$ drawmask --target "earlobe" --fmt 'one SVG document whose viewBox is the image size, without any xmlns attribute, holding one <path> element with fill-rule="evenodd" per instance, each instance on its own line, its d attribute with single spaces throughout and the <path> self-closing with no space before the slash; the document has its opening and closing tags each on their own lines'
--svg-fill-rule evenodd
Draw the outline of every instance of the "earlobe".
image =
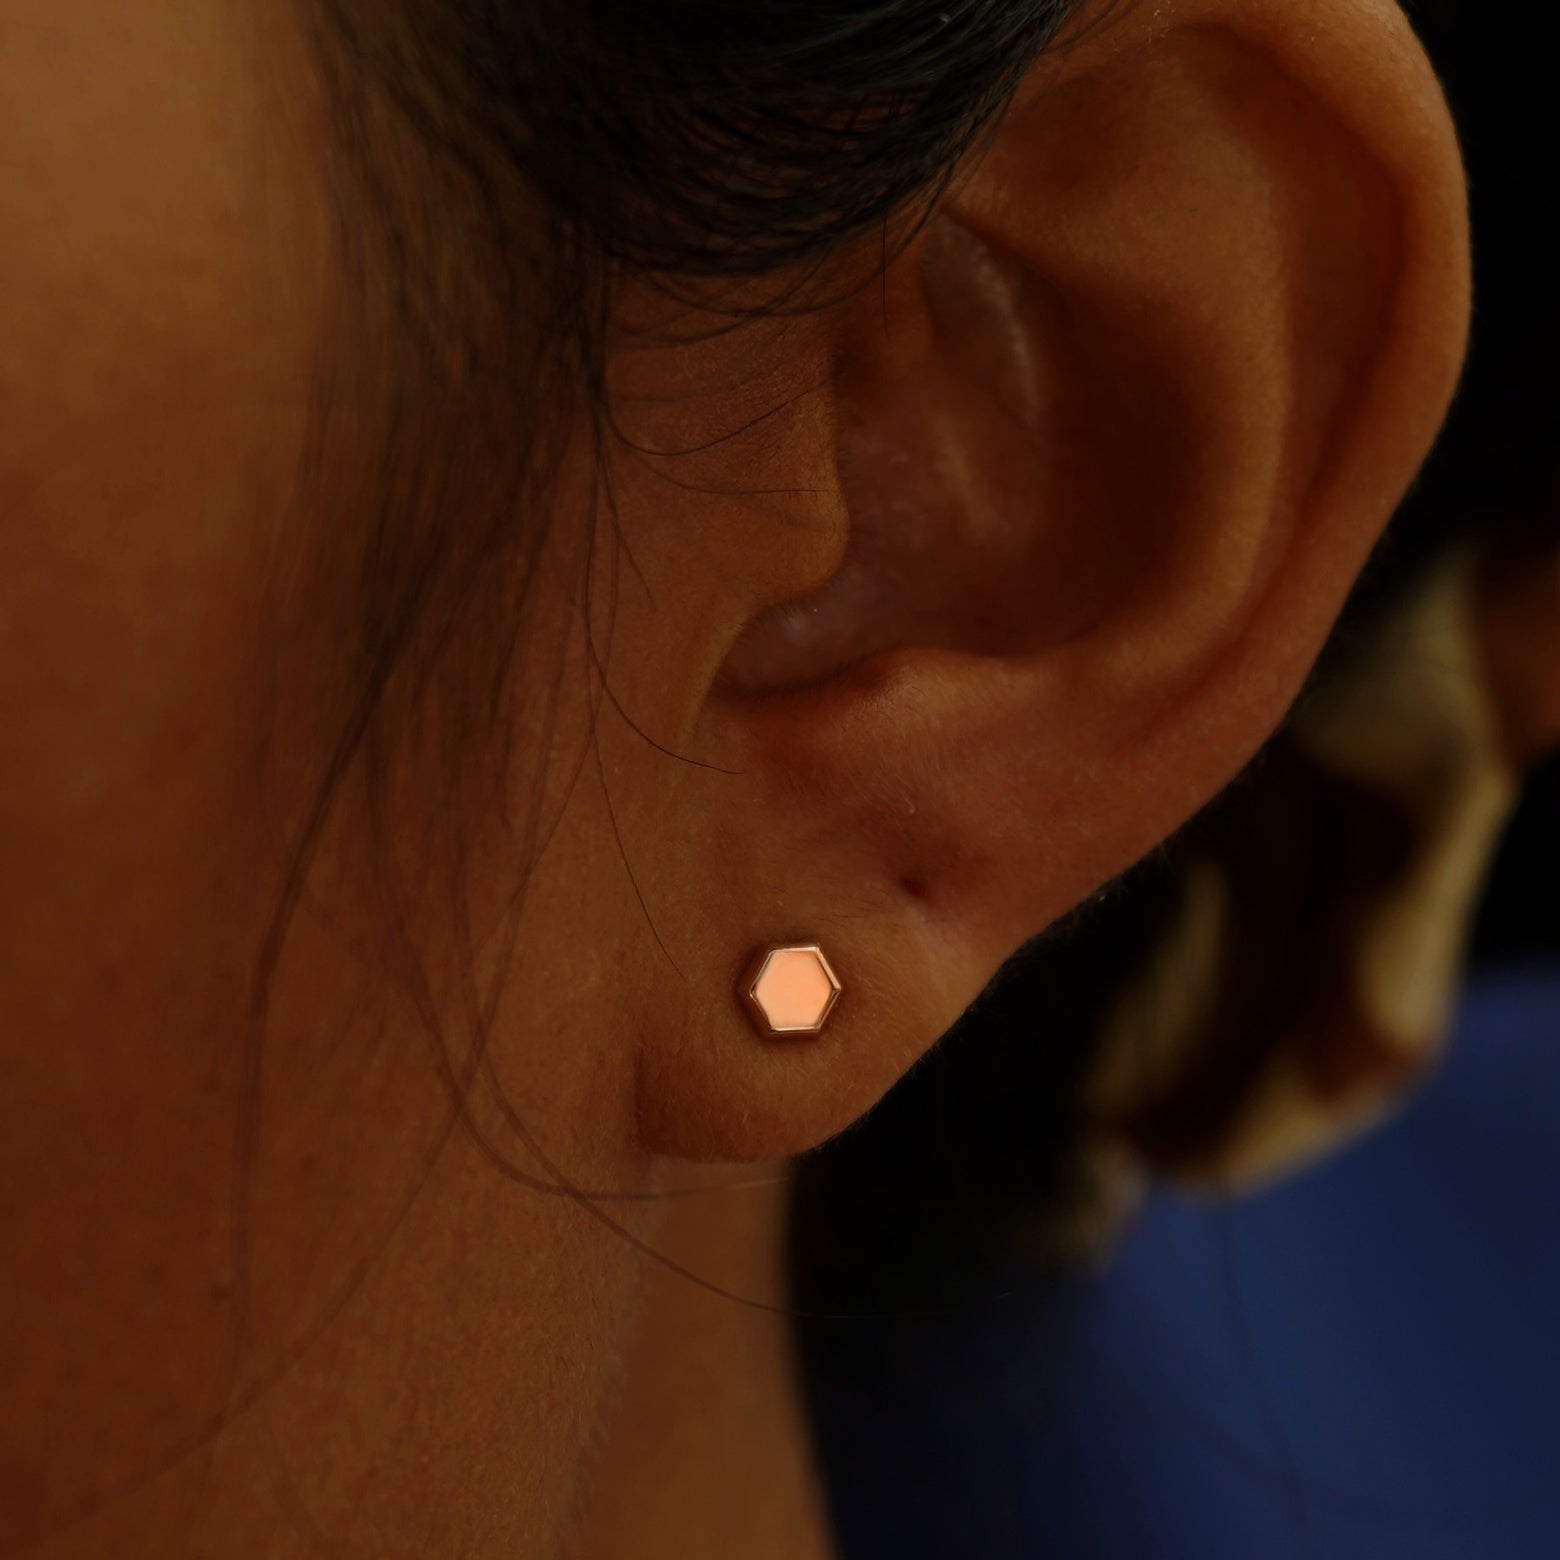
<svg viewBox="0 0 1560 1560">
<path fill-rule="evenodd" d="M 1337 2 L 1301 8 L 1209 0 L 1167 7 L 1134 7 L 1037 72 L 984 158 L 875 291 L 838 313 L 834 413 L 838 483 L 851 526 L 843 563 L 815 594 L 760 604 L 709 689 L 690 750 L 741 773 L 693 781 L 708 893 L 752 943 L 807 928 L 853 976 L 852 1001 L 817 1039 L 778 1058 L 726 1011 L 655 1038 L 641 1060 L 642 1115 L 655 1147 L 701 1157 L 768 1158 L 815 1143 L 863 1113 L 960 1014 L 1014 950 L 1177 828 L 1242 766 L 1279 722 L 1443 418 L 1461 364 L 1468 310 L 1466 211 L 1456 142 L 1432 72 L 1395 7 Z"/>
</svg>

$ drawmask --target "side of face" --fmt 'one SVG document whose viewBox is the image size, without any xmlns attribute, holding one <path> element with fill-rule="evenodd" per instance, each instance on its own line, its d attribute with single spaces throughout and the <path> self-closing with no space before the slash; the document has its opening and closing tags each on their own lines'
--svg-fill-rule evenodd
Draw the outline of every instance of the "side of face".
<svg viewBox="0 0 1560 1560">
<path fill-rule="evenodd" d="M 1130 8 L 1034 72 L 994 144 L 882 278 L 805 317 L 650 347 L 660 301 L 626 289 L 606 368 L 624 441 L 607 450 L 616 510 L 590 510 L 596 468 L 576 449 L 562 468 L 502 720 L 521 756 L 480 807 L 450 807 L 439 753 L 389 751 L 383 814 L 350 779 L 302 870 L 293 852 L 327 748 L 285 747 L 260 784 L 268 669 L 286 665 L 290 707 L 326 694 L 332 667 L 266 646 L 286 568 L 341 253 L 325 170 L 325 117 L 302 28 L 195 0 L 149 0 L 130 18 L 95 0 L 16 0 L 0 58 L 0 748 L 0 1269 L 23 1278 L 0 1294 L 0 1551 L 45 1537 L 53 1555 L 300 1544 L 298 1509 L 344 1553 L 540 1552 L 579 1471 L 638 1278 L 632 1239 L 654 1240 L 654 1204 L 557 1196 L 559 1184 L 634 1195 L 675 1179 L 679 1161 L 751 1162 L 805 1149 L 859 1117 L 946 1030 L 1020 944 L 1150 848 L 1237 771 L 1279 719 L 1446 410 L 1467 328 L 1467 242 L 1457 150 L 1434 80 L 1395 6 L 1332 0 L 1300 17 L 1240 0 Z M 821 1036 L 768 1042 L 746 1021 L 735 985 L 758 945 L 818 940 L 846 989 Z M 287 896 L 295 897 L 256 1028 L 256 974 Z M 324 539 L 343 521 L 322 504 L 305 516 Z"/>
</svg>

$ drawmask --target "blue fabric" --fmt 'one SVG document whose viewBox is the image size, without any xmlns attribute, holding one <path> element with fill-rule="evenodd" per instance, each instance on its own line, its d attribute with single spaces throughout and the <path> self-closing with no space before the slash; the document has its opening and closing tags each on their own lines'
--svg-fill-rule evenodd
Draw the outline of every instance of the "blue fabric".
<svg viewBox="0 0 1560 1560">
<path fill-rule="evenodd" d="M 1556 1560 L 1560 1555 L 1560 970 L 1485 977 L 1469 987 L 1447 1061 L 1411 1106 L 1363 1141 L 1284 1186 L 1239 1202 L 1208 1203 L 1156 1189 L 1107 1268 L 1059 1285 L 1012 1277 L 1006 1301 L 965 1316 L 866 1339 L 847 1380 L 834 1375 L 809 1383 L 845 1560 L 992 1560 L 1004 1556 L 1058 1560 Z"/>
</svg>

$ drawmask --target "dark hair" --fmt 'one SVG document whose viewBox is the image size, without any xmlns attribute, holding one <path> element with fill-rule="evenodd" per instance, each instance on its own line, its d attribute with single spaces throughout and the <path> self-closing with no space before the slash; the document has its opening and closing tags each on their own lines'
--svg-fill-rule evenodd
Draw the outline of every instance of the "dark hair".
<svg viewBox="0 0 1560 1560">
<path fill-rule="evenodd" d="M 329 160 L 342 263 L 332 342 L 324 344 L 309 460 L 299 489 L 300 547 L 318 554 L 311 566 L 289 559 L 286 596 L 296 613 L 320 616 L 310 584 L 348 585 L 357 599 L 328 615 L 353 626 L 353 640 L 338 645 L 346 710 L 325 776 L 340 776 L 400 677 L 418 688 L 467 622 L 494 628 L 478 724 L 495 723 L 533 547 L 550 523 L 545 495 L 570 413 L 592 418 L 598 443 L 613 436 L 601 365 L 614 285 L 633 277 L 718 307 L 723 283 L 772 277 L 770 296 L 731 307 L 738 318 L 813 301 L 831 263 L 868 241 L 886 257 L 924 218 L 1078 0 L 676 0 L 297 0 L 311 24 L 329 127 Z M 343 404 L 375 411 L 374 436 L 345 462 L 331 440 Z M 313 522 L 324 486 L 338 520 L 325 538 Z"/>
<path fill-rule="evenodd" d="M 342 619 L 358 631 L 336 683 L 348 696 L 337 723 L 353 752 L 395 677 L 419 684 L 466 623 L 491 625 L 480 727 L 495 723 L 529 562 L 550 521 L 546 496 L 571 419 L 586 418 L 599 449 L 614 432 L 601 364 L 615 286 L 632 278 L 719 309 L 725 289 L 734 319 L 817 303 L 832 266 L 865 242 L 887 256 L 925 216 L 1078 0 L 662 0 L 297 0 L 310 20 L 323 89 L 342 266 L 333 342 L 326 344 L 303 513 L 317 514 L 323 481 L 334 506 L 362 516 L 325 539 L 324 574 L 358 596 Z M 378 409 L 377 438 L 344 473 L 332 437 L 340 402 Z M 768 294 L 736 304 L 729 287 L 772 278 Z M 322 539 L 305 523 L 299 545 L 318 548 Z M 597 494 L 605 518 L 615 526 L 609 493 Z"/>
</svg>

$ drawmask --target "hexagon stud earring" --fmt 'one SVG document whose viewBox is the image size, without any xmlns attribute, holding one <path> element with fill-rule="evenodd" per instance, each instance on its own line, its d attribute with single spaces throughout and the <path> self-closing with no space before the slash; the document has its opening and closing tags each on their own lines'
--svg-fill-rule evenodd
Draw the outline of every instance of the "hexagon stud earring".
<svg viewBox="0 0 1560 1560">
<path fill-rule="evenodd" d="M 819 1034 L 843 990 L 840 982 L 818 944 L 772 945 L 760 950 L 748 965 L 739 984 L 739 995 L 758 1032 L 766 1037 Z"/>
</svg>

